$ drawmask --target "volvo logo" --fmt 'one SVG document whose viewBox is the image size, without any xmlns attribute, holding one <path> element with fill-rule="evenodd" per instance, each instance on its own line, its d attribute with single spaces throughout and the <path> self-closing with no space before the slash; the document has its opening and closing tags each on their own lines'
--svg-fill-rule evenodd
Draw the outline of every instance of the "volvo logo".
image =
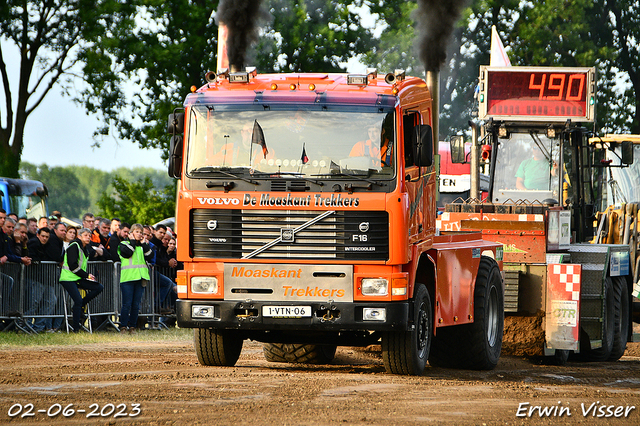
<svg viewBox="0 0 640 426">
<path fill-rule="evenodd" d="M 212 231 L 216 229 L 217 227 L 217 220 L 209 220 L 207 223 L 207 228 Z"/>
<path fill-rule="evenodd" d="M 367 232 L 369 229 L 369 222 L 362 222 L 359 224 L 359 228 L 360 232 Z"/>
<path fill-rule="evenodd" d="M 294 230 L 292 229 L 287 228 L 285 229 L 281 229 L 281 241 L 284 242 L 294 242 Z"/>
</svg>

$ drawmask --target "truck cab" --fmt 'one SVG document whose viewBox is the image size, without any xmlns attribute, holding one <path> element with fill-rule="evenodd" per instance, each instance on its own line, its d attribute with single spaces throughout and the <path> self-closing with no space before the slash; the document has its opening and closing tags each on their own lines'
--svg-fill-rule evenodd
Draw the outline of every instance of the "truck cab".
<svg viewBox="0 0 640 426">
<path fill-rule="evenodd" d="M 257 74 L 253 68 L 240 72 L 207 73 L 207 84 L 187 95 L 183 108 L 169 116 L 169 131 L 172 135 L 170 174 L 179 179 L 176 224 L 180 239 L 176 253 L 185 266 L 178 274 L 178 326 L 195 328 L 198 361 L 206 365 L 234 365 L 245 338 L 264 342 L 267 360 L 330 361 L 337 345 L 367 345 L 381 342 L 387 371 L 400 374 L 421 374 L 427 362 L 449 361 L 444 349 L 453 350 L 446 329 L 466 325 L 480 327 L 475 335 L 486 350 L 460 361 L 481 368 L 494 368 L 500 353 L 502 308 L 501 253 L 497 244 L 484 241 L 476 234 L 436 235 L 436 170 L 431 93 L 422 79 L 407 77 L 400 71 L 380 76 L 374 69 L 365 74 Z M 476 321 L 474 297 L 482 297 L 481 310 L 486 321 Z M 443 343 L 436 344 L 439 328 Z"/>
<path fill-rule="evenodd" d="M 8 178 L 0 178 L 0 206 L 8 213 L 15 213 L 20 217 L 35 218 L 36 220 L 43 216 L 47 216 L 47 200 L 48 192 L 46 186 L 41 182 L 33 180 L 29 180 Z"/>
</svg>

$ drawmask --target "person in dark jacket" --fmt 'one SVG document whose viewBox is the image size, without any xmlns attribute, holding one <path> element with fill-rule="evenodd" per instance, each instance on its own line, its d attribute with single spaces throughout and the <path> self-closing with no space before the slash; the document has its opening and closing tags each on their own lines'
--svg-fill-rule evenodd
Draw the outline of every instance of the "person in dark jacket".
<svg viewBox="0 0 640 426">
<path fill-rule="evenodd" d="M 154 308 L 156 312 L 160 312 L 174 284 L 172 280 L 165 273 L 170 272 L 168 266 L 169 259 L 166 254 L 166 250 L 161 241 L 166 233 L 166 226 L 160 224 L 155 231 L 151 226 L 147 225 L 143 226 L 143 235 L 149 240 L 149 244 L 153 252 L 150 262 L 153 266 L 153 272 L 154 278 L 157 284 L 156 298 Z"/>
<path fill-rule="evenodd" d="M 28 266 L 31 262 L 31 259 L 27 256 L 19 256 L 14 253 L 12 239 L 13 241 L 13 233 L 16 222 L 11 218 L 7 217 L 4 222 L 4 224 L 0 233 L 0 264 L 7 262 L 21 263 Z"/>
<path fill-rule="evenodd" d="M 118 247 L 121 242 L 129 239 L 130 224 L 126 222 L 122 222 L 119 226 L 119 230 L 112 234 L 109 240 L 109 243 L 111 259 L 115 262 L 119 261 Z"/>
<path fill-rule="evenodd" d="M 82 308 L 101 293 L 104 288 L 102 284 L 98 283 L 92 274 L 87 273 L 87 267 L 89 255 L 88 247 L 91 239 L 91 231 L 85 227 L 78 231 L 78 239 L 74 240 L 69 246 L 64 255 L 63 266 L 60 277 L 60 283 L 65 289 L 74 302 L 72 310 L 73 314 L 73 320 L 72 325 L 74 333 L 80 331 L 80 319 L 82 312 Z M 88 291 L 84 299 L 81 295 L 79 289 L 83 289 Z"/>
<path fill-rule="evenodd" d="M 20 257 L 30 257 L 29 254 L 27 245 L 28 241 L 27 236 L 27 226 L 22 223 L 16 223 L 13 234 L 12 238 L 10 240 L 12 247 L 13 252 Z"/>
<path fill-rule="evenodd" d="M 55 224 L 53 230 L 51 231 L 49 241 L 46 248 L 48 260 L 54 261 L 59 263 L 63 261 L 64 251 L 64 243 L 66 236 L 67 229 L 64 223 L 59 222 Z"/>
<path fill-rule="evenodd" d="M 41 282 L 31 278 L 27 282 L 27 292 L 26 296 L 29 306 L 25 313 L 25 316 L 36 315 L 53 315 L 57 299 L 53 282 Z M 47 227 L 43 227 L 36 232 L 36 236 L 28 241 L 28 250 L 33 262 L 41 262 L 52 261 L 60 263 L 61 259 L 54 259 L 50 257 L 50 252 L 48 249 L 50 236 L 53 232 Z M 35 318 L 32 326 L 35 331 L 40 332 L 45 330 L 50 331 L 59 328 L 62 323 L 61 319 L 49 317 L 40 316 Z"/>
<path fill-rule="evenodd" d="M 50 237 L 51 232 L 48 227 L 38 229 L 35 237 L 29 240 L 28 245 L 28 250 L 31 256 L 33 261 L 40 261 L 51 260 L 48 256 L 48 251 L 47 249 Z"/>
</svg>

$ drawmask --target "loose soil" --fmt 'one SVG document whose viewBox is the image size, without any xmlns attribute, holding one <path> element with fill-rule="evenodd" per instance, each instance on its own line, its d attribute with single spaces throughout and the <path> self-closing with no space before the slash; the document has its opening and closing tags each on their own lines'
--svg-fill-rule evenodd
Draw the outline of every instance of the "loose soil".
<svg viewBox="0 0 640 426">
<path fill-rule="evenodd" d="M 191 343 L 183 341 L 143 342 L 133 336 L 120 343 L 32 348 L 0 349 L 0 424 L 84 424 L 88 423 L 174 425 L 194 424 L 233 425 L 388 425 L 423 424 L 469 425 L 592 424 L 640 425 L 640 343 L 630 343 L 621 361 L 608 363 L 570 362 L 564 366 L 543 365 L 538 358 L 503 356 L 493 371 L 465 371 L 427 367 L 423 377 L 396 376 L 385 373 L 379 348 L 339 348 L 333 364 L 323 366 L 270 363 L 264 360 L 261 344 L 247 341 L 236 367 L 206 367 L 199 365 Z M 581 404 L 586 408 L 594 404 L 615 407 L 634 407 L 622 418 L 583 416 Z M 127 404 L 116 408 L 116 412 L 134 413 L 133 404 L 140 404 L 140 414 L 134 417 L 115 417 L 109 405 Z M 66 418 L 61 414 L 51 417 L 58 409 L 57 404 L 85 411 Z M 533 405 L 552 411 L 541 418 L 537 409 L 530 416 L 518 417 L 518 410 L 527 414 Z M 9 416 L 27 411 L 33 403 L 33 417 Z M 106 416 L 87 417 L 95 408 Z"/>
</svg>

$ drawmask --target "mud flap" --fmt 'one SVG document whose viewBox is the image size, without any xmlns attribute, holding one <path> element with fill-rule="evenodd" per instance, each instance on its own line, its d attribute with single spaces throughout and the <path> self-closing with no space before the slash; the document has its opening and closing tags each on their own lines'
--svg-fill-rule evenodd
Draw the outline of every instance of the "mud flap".
<svg viewBox="0 0 640 426">
<path fill-rule="evenodd" d="M 580 313 L 580 295 L 582 268 L 580 264 L 548 264 L 547 269 L 547 286 L 545 328 L 546 345 L 545 352 L 554 353 L 556 349 L 579 351 Z"/>
</svg>

